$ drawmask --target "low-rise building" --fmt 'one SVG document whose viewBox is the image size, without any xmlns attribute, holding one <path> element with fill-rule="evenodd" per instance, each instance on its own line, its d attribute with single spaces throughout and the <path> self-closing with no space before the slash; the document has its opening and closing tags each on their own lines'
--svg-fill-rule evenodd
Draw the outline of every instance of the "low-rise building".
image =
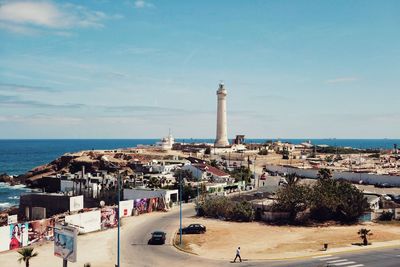
<svg viewBox="0 0 400 267">
<path fill-rule="evenodd" d="M 207 180 L 211 182 L 215 182 L 219 183 L 224 182 L 230 182 L 232 179 L 229 174 L 217 168 L 207 164 L 199 163 L 194 163 L 196 164 L 187 165 L 183 166 L 182 170 L 186 170 L 190 171 L 195 179 L 203 180 Z"/>
<path fill-rule="evenodd" d="M 49 218 L 57 214 L 67 212 L 71 212 L 80 210 L 84 208 L 84 200 L 83 196 L 68 196 L 63 194 L 51 193 L 30 193 L 26 194 L 22 194 L 20 197 L 19 211 L 18 214 L 19 218 L 29 220 L 36 220 L 40 219 Z"/>
<path fill-rule="evenodd" d="M 366 198 L 371 210 L 374 211 L 375 211 L 379 210 L 380 206 L 379 204 L 380 202 L 380 197 L 378 195 L 372 194 L 364 194 L 365 199 Z"/>
<path fill-rule="evenodd" d="M 175 204 L 179 201 L 178 194 L 179 196 L 178 190 L 153 189 L 123 189 L 123 199 L 126 200 L 150 199 L 153 198 L 162 198 L 166 204 L 171 204 L 169 203 Z"/>
</svg>

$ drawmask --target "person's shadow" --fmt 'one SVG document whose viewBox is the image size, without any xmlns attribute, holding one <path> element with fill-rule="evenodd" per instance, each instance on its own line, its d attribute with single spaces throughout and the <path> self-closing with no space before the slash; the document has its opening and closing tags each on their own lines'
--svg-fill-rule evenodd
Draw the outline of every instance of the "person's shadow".
<svg viewBox="0 0 400 267">
<path fill-rule="evenodd" d="M 249 260 L 247 259 L 242 259 L 242 261 L 236 261 L 236 262 L 232 260 L 231 259 L 230 263 L 241 263 Z"/>
</svg>

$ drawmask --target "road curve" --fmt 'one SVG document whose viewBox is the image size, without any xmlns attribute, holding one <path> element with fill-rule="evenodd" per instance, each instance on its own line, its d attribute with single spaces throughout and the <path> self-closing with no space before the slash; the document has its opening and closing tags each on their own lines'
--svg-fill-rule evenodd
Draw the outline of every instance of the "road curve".
<svg viewBox="0 0 400 267">
<path fill-rule="evenodd" d="M 182 252 L 173 247 L 172 242 L 173 235 L 179 227 L 179 209 L 176 208 L 167 213 L 159 213 L 127 218 L 128 221 L 122 221 L 123 225 L 121 235 L 121 266 L 138 266 L 149 267 L 158 266 L 177 267 L 202 266 L 200 267 L 233 266 L 229 261 L 208 259 L 198 256 Z M 323 258 L 313 258 L 301 260 L 279 261 L 245 261 L 241 263 L 236 263 L 242 266 L 280 266 L 291 267 L 289 266 L 304 267 L 341 266 L 348 267 L 352 266 L 359 267 L 400 267 L 400 248 L 387 248 L 358 252 L 344 253 L 336 255 L 328 255 Z M 155 230 L 164 230 L 167 234 L 167 240 L 166 245 L 158 246 L 151 246 L 147 244 L 150 237 L 150 233 Z M 195 215 L 193 205 L 187 203 L 183 208 L 183 218 Z"/>
</svg>

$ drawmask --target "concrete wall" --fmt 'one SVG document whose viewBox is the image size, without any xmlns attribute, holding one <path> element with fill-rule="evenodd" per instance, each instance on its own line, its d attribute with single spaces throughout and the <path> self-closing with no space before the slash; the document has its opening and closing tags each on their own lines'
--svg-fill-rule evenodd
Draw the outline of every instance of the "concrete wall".
<svg viewBox="0 0 400 267">
<path fill-rule="evenodd" d="M 134 205 L 134 201 L 132 200 L 127 200 L 123 201 L 120 201 L 119 217 L 121 218 L 122 217 L 132 216 L 133 207 Z"/>
<path fill-rule="evenodd" d="M 400 220 L 400 208 L 396 208 L 395 211 L 395 218 L 396 220 Z"/>
<path fill-rule="evenodd" d="M 7 226 L 0 227 L 0 252 L 9 250 L 10 236 L 10 226 L 7 225 Z"/>
<path fill-rule="evenodd" d="M 101 212 L 100 210 L 97 210 L 93 211 L 82 213 L 71 215 L 65 216 L 65 222 L 73 225 L 78 227 L 80 233 L 87 233 L 99 230 L 101 229 Z"/>
<path fill-rule="evenodd" d="M 34 220 L 38 220 L 45 219 L 46 217 L 46 208 L 40 207 L 32 207 L 31 219 Z"/>
<path fill-rule="evenodd" d="M 76 211 L 80 210 L 84 208 L 84 200 L 83 195 L 78 196 L 70 197 L 70 205 L 69 210 L 72 211 Z"/>
<path fill-rule="evenodd" d="M 334 171 L 333 174 L 333 178 L 340 179 L 340 178 L 354 182 L 359 182 L 361 179 L 366 184 L 387 183 L 393 186 L 400 186 L 400 176 L 380 175 L 374 174 L 370 174 L 346 172 L 342 172 Z M 302 176 L 309 178 L 316 178 L 319 170 L 311 169 L 299 169 L 290 167 L 286 167 L 273 165 L 267 165 L 266 168 L 268 171 L 272 171 L 282 173 L 295 173 Z"/>
<path fill-rule="evenodd" d="M 65 192 L 72 191 L 73 188 L 77 186 L 75 185 L 74 187 L 74 182 L 71 180 L 61 180 L 60 183 L 60 190 L 61 192 Z"/>
<path fill-rule="evenodd" d="M 32 207 L 39 207 L 46 208 L 46 217 L 48 218 L 54 215 L 62 213 L 69 211 L 70 205 L 69 196 L 60 195 L 36 194 L 28 194 L 26 195 L 21 195 L 20 200 L 19 211 L 18 215 L 22 220 L 25 218 L 28 220 L 30 220 L 29 216 L 25 217 L 25 215 L 33 215 Z M 26 207 L 29 214 L 24 211 Z"/>
<path fill-rule="evenodd" d="M 123 193 L 125 201 L 126 200 L 132 200 L 148 198 L 159 198 L 161 197 L 165 199 L 166 203 L 169 203 L 171 200 L 171 196 L 175 194 L 178 196 L 178 190 L 151 190 L 131 189 L 124 189 Z"/>
<path fill-rule="evenodd" d="M 150 190 L 132 189 L 123 189 L 123 192 L 124 200 L 132 200 L 148 198 L 154 198 L 165 197 L 166 193 L 167 190 Z"/>
</svg>

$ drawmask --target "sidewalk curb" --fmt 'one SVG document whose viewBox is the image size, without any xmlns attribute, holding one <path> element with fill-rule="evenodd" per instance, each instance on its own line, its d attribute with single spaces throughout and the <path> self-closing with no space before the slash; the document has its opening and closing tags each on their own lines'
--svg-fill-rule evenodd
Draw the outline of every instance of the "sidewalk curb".
<svg viewBox="0 0 400 267">
<path fill-rule="evenodd" d="M 197 256 L 199 256 L 198 254 L 184 249 L 180 247 L 177 245 L 176 244 L 175 240 L 176 240 L 178 233 L 176 230 L 174 233 L 174 236 L 172 240 L 172 245 L 178 250 L 182 252 Z"/>
<path fill-rule="evenodd" d="M 349 253 L 358 253 L 366 251 L 375 250 L 379 250 L 398 247 L 400 246 L 397 244 L 395 245 L 385 245 L 377 247 L 373 247 L 359 248 L 346 250 L 333 252 L 326 251 L 325 253 L 314 254 L 310 255 L 301 256 L 293 257 L 280 258 L 262 259 L 255 259 L 250 261 L 277 261 L 288 260 L 286 261 L 301 259 L 309 259 L 318 256 L 331 255 L 335 255 Z"/>
</svg>

